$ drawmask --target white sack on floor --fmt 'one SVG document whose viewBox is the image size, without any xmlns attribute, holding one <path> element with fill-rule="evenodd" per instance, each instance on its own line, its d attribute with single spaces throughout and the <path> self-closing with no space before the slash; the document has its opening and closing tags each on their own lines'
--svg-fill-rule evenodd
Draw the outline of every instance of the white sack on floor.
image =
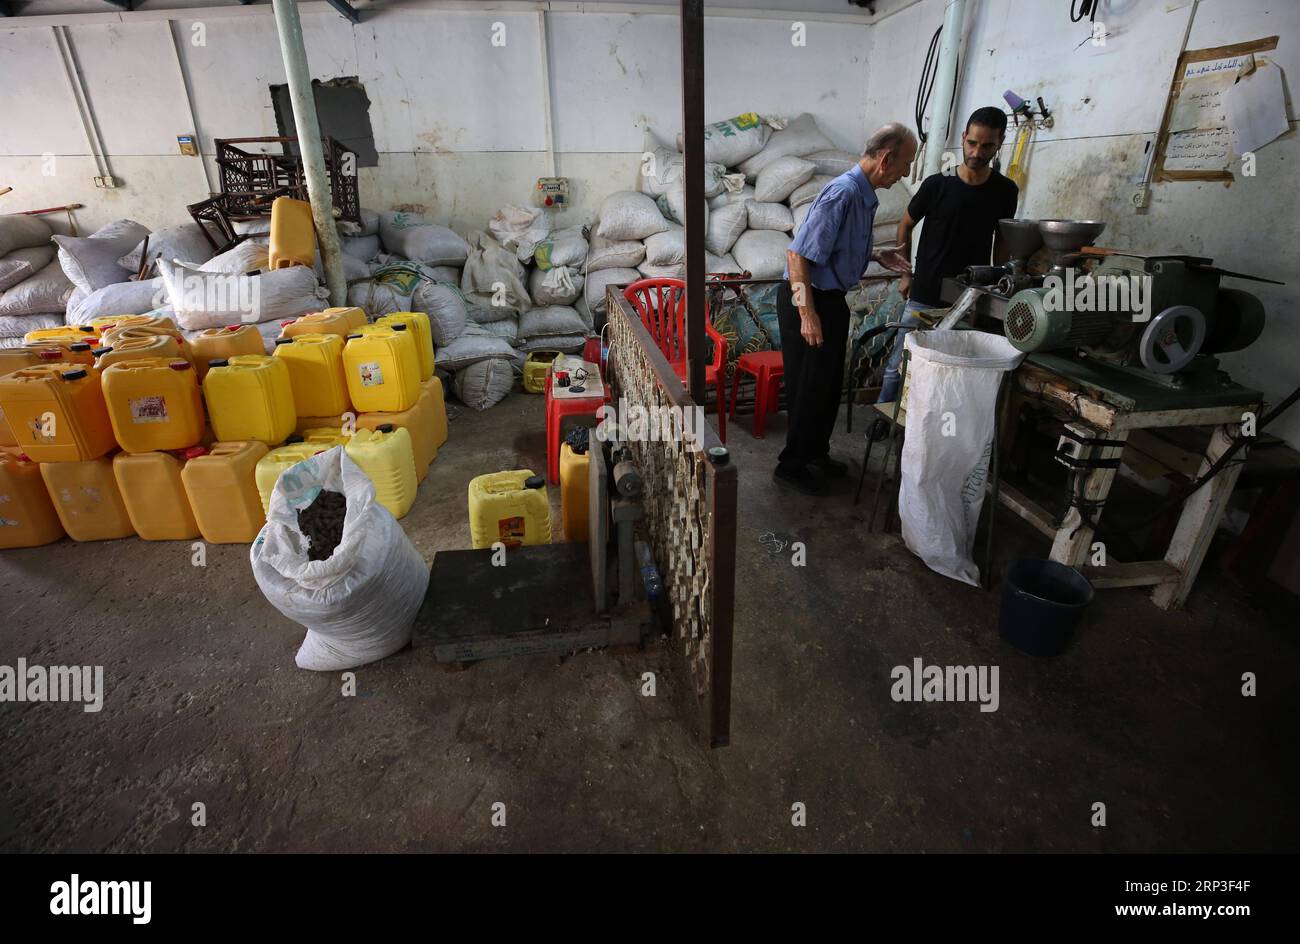
<svg viewBox="0 0 1300 944">
<path fill-rule="evenodd" d="M 792 120 L 783 130 L 775 132 L 761 151 L 739 165 L 738 169 L 752 181 L 767 166 L 781 157 L 791 156 L 798 157 L 834 148 L 833 143 L 820 131 L 812 115 L 805 113 Z"/>
<path fill-rule="evenodd" d="M 272 491 L 266 524 L 249 550 L 254 577 L 268 601 L 286 617 L 308 628 L 295 662 L 301 669 L 335 671 L 361 666 L 397 652 L 409 642 L 414 621 L 423 601 L 429 578 L 428 566 L 391 513 L 376 500 L 373 484 L 341 447 L 335 447 L 292 466 L 281 474 Z M 323 488 L 342 493 L 347 501 L 342 540 L 328 560 L 308 561 L 307 540 L 298 528 L 296 511 L 309 505 Z"/>
<path fill-rule="evenodd" d="M 127 253 L 150 232 L 148 228 L 131 220 L 119 220 L 104 226 L 88 237 L 54 236 L 53 240 L 58 247 L 58 260 L 65 274 L 77 286 L 89 294 L 107 285 L 126 281 L 130 275 L 118 263 L 118 259 Z"/>
<path fill-rule="evenodd" d="M 755 198 L 755 188 L 751 185 L 745 184 L 741 189 L 733 191 L 727 190 L 708 201 L 710 210 L 716 209 L 736 203 L 744 203 Z M 743 175 L 736 175 L 743 181 Z"/>
<path fill-rule="evenodd" d="M 770 125 L 756 113 L 750 112 L 719 122 L 707 125 L 704 132 L 704 156 L 706 162 L 719 163 L 731 169 L 763 149 L 773 133 Z M 684 150 L 683 135 L 678 134 L 677 145 L 679 152 Z"/>
<path fill-rule="evenodd" d="M 290 319 L 328 306 L 328 291 L 317 282 L 314 270 L 304 266 L 268 271 L 252 276 L 208 272 L 160 260 L 170 306 L 175 312 L 178 326 L 190 330 L 241 323 L 249 324 Z"/>
<path fill-rule="evenodd" d="M 49 245 L 53 232 L 49 224 L 39 217 L 20 214 L 0 214 L 0 256 L 6 256 L 16 250 Z"/>
<path fill-rule="evenodd" d="M 686 271 L 684 263 L 674 265 L 660 266 L 649 265 L 644 263 L 636 268 L 641 277 L 647 279 L 675 279 L 684 280 Z"/>
<path fill-rule="evenodd" d="M 54 312 L 50 313 L 40 313 L 17 316 L 0 315 L 0 339 L 17 339 L 17 343 L 8 346 L 20 346 L 26 333 L 30 331 L 62 326 L 65 322 L 63 312 Z"/>
<path fill-rule="evenodd" d="M 551 220 L 544 210 L 537 208 L 527 208 L 514 205 L 507 205 L 499 210 L 488 223 L 488 232 L 506 250 L 514 253 L 521 264 L 532 261 L 537 245 L 545 240 L 551 230 Z"/>
<path fill-rule="evenodd" d="M 657 198 L 657 206 L 667 223 L 685 224 L 685 199 L 684 186 L 678 184 Z M 707 225 L 710 210 L 707 201 L 700 209 Z"/>
<path fill-rule="evenodd" d="M 839 149 L 832 148 L 801 156 L 816 165 L 818 175 L 826 175 L 833 178 L 849 171 L 860 159 L 859 155 Z"/>
<path fill-rule="evenodd" d="M 586 344 L 587 337 L 585 333 L 565 335 L 540 335 L 521 342 L 519 349 L 525 353 L 541 350 L 552 350 L 567 353 L 574 353 L 581 350 Z"/>
<path fill-rule="evenodd" d="M 584 277 L 575 267 L 559 266 L 548 270 L 532 269 L 529 276 L 529 291 L 533 302 L 538 305 L 572 305 L 581 295 L 584 283 Z"/>
<path fill-rule="evenodd" d="M 527 272 L 515 255 L 502 247 L 487 233 L 480 231 L 471 235 L 471 249 L 462 271 L 460 287 L 467 299 L 475 305 L 503 312 L 517 312 L 527 309 L 531 303 L 524 280 Z"/>
<path fill-rule="evenodd" d="M 139 282 L 131 281 L 114 284 L 99 290 L 74 303 L 70 302 L 67 312 L 67 323 L 75 325 L 86 324 L 95 319 L 106 316 L 143 314 L 169 304 L 169 297 L 164 279 L 160 277 Z"/>
<path fill-rule="evenodd" d="M 347 297 L 348 307 L 361 307 L 371 321 L 392 313 L 410 310 L 413 300 L 411 295 L 403 295 L 390 285 L 374 279 L 363 279 L 349 286 Z"/>
<path fill-rule="evenodd" d="M 580 314 L 573 307 L 557 305 L 530 309 L 519 317 L 518 338 L 525 340 L 538 336 L 553 335 L 585 335 L 586 326 Z"/>
<path fill-rule="evenodd" d="M 660 141 L 651 131 L 647 130 L 644 135 L 642 161 L 640 169 L 640 181 L 642 192 L 655 197 L 666 192 L 673 186 L 684 182 L 684 156 Z M 725 186 L 724 179 L 728 170 L 723 164 L 705 162 L 704 173 L 704 191 L 706 197 L 713 197 L 723 192 Z"/>
<path fill-rule="evenodd" d="M 367 262 L 379 254 L 382 248 L 379 237 L 375 235 L 367 236 L 342 237 L 340 241 L 342 252 L 347 255 Z"/>
<path fill-rule="evenodd" d="M 799 187 L 811 179 L 815 172 L 815 167 L 812 163 L 793 156 L 786 156 L 772 161 L 758 174 L 755 184 L 755 200 L 759 202 L 780 202 L 786 199 Z"/>
<path fill-rule="evenodd" d="M 752 277 L 757 279 L 782 278 L 786 263 L 786 252 L 792 240 L 786 233 L 770 230 L 749 230 L 741 236 L 734 246 L 732 255 L 737 263 L 742 269 L 750 272 Z"/>
<path fill-rule="evenodd" d="M 814 175 L 810 180 L 800 186 L 790 194 L 788 202 L 790 208 L 795 209 L 806 204 L 811 204 L 826 185 L 834 179 L 832 176 Z"/>
<path fill-rule="evenodd" d="M 589 275 L 602 269 L 635 267 L 645 259 L 648 244 L 640 240 L 610 240 L 594 232 L 591 239 L 584 269 L 585 274 Z"/>
<path fill-rule="evenodd" d="M 711 210 L 706 226 L 704 242 L 708 251 L 720 255 L 729 252 L 737 240 L 749 226 L 747 208 L 752 202 L 737 201 Z"/>
<path fill-rule="evenodd" d="M 643 263 L 653 266 L 681 265 L 685 260 L 684 227 L 673 222 L 667 231 L 647 238 L 644 242 L 645 255 Z"/>
<path fill-rule="evenodd" d="M 34 275 L 54 259 L 56 249 L 51 245 L 17 249 L 0 258 L 0 293 Z"/>
<path fill-rule="evenodd" d="M 233 274 L 248 274 L 269 268 L 269 251 L 265 245 L 247 240 L 197 266 L 200 271 Z"/>
<path fill-rule="evenodd" d="M 471 331 L 467 325 L 466 332 L 448 345 L 437 351 L 437 368 L 456 371 L 490 357 L 514 357 L 513 347 L 508 340 L 477 330 Z"/>
<path fill-rule="evenodd" d="M 148 261 L 159 258 L 198 265 L 208 261 L 214 257 L 214 250 L 197 223 L 191 222 L 164 228 L 148 235 Z M 144 244 L 142 239 L 132 250 L 117 260 L 119 266 L 127 270 L 129 275 L 138 272 L 141 262 L 141 254 Z"/>
<path fill-rule="evenodd" d="M 460 265 L 464 263 L 471 247 L 468 243 L 448 227 L 435 224 L 411 214 L 400 212 L 381 213 L 380 220 L 380 237 L 386 250 L 427 265 Z"/>
<path fill-rule="evenodd" d="M 791 209 L 782 203 L 761 203 L 754 200 L 746 204 L 748 228 L 754 230 L 772 230 L 784 232 L 790 232 L 794 226 L 794 219 Z"/>
<path fill-rule="evenodd" d="M 452 388 L 457 400 L 477 411 L 486 410 L 508 396 L 514 384 L 513 354 L 510 358 L 492 357 L 477 362 L 455 373 L 452 382 Z"/>
<path fill-rule="evenodd" d="M 975 331 L 910 331 L 904 343 L 910 358 L 908 365 L 907 430 L 902 454 L 899 508 L 904 543 L 935 572 L 977 587 L 980 573 L 971 556 L 986 486 L 998 388 L 1005 372 L 1015 369 L 1025 356 L 1001 336 Z"/>
<path fill-rule="evenodd" d="M 582 269 L 588 253 L 588 243 L 580 226 L 575 226 L 553 232 L 534 249 L 534 261 L 538 268 L 545 270 L 559 266 L 567 266 Z"/>
<path fill-rule="evenodd" d="M 600 208 L 598 225 L 595 232 L 609 240 L 640 240 L 668 229 L 668 224 L 653 198 L 634 191 L 618 191 L 606 197 Z"/>
<path fill-rule="evenodd" d="M 55 260 L 49 263 L 33 275 L 0 294 L 0 316 L 19 316 L 64 311 L 75 289 L 74 285 L 64 272 L 59 262 Z"/>
<path fill-rule="evenodd" d="M 467 304 L 458 286 L 444 283 L 422 283 L 416 290 L 411 301 L 412 311 L 424 312 L 428 315 L 434 346 L 440 348 L 451 343 L 464 332 L 467 321 Z"/>
<path fill-rule="evenodd" d="M 643 278 L 636 268 L 615 268 L 601 270 L 587 276 L 584 293 L 587 309 L 594 316 L 603 315 L 606 310 L 607 294 L 606 290 L 608 285 L 615 284 L 626 286 Z"/>
<path fill-rule="evenodd" d="M 514 317 L 496 321 L 483 323 L 468 321 L 464 335 L 474 335 L 491 337 L 504 340 L 515 346 L 518 342 L 518 322 Z"/>
<path fill-rule="evenodd" d="M 812 204 L 806 204 L 793 210 L 792 216 L 794 225 L 793 234 L 797 236 L 799 229 L 811 210 Z"/>
</svg>

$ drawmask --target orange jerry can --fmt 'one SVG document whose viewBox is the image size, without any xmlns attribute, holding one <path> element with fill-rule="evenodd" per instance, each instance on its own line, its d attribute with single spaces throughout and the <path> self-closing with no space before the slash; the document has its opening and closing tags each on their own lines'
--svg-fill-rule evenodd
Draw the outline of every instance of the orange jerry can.
<svg viewBox="0 0 1300 944">
<path fill-rule="evenodd" d="M 119 340 L 111 346 L 103 346 L 94 350 L 95 365 L 102 370 L 113 364 L 129 360 L 145 358 L 165 358 L 169 360 L 180 358 L 188 360 L 189 354 L 172 335 L 158 334 L 147 337 L 132 337 Z"/>
<path fill-rule="evenodd" d="M 42 344 L 35 344 L 14 348 L 0 349 L 0 377 L 14 372 L 23 368 L 43 364 L 89 365 L 94 363 L 94 356 L 88 344 L 79 344 L 71 346 L 79 349 L 85 347 L 86 351 L 66 349 L 56 345 Z M 0 406 L 0 446 L 16 446 L 17 442 Z M 90 357 L 89 361 L 85 360 L 86 355 Z"/>
<path fill-rule="evenodd" d="M 345 314 L 353 309 L 330 309 L 324 312 L 307 313 L 295 319 L 281 322 L 281 338 L 291 338 L 309 334 L 332 334 L 344 338 L 355 330 L 354 319 Z"/>
<path fill-rule="evenodd" d="M 224 327 L 204 329 L 190 340 L 190 349 L 200 384 L 206 376 L 210 361 L 242 355 L 265 355 L 265 344 L 255 325 L 229 325 Z"/>
<path fill-rule="evenodd" d="M 437 455 L 436 441 L 438 434 L 434 397 L 428 388 L 422 386 L 420 395 L 415 405 L 406 411 L 394 412 L 376 412 L 361 414 L 356 417 L 356 428 L 375 430 L 385 426 L 406 429 L 410 434 L 417 482 L 422 482 L 426 476 L 430 465 Z"/>
<path fill-rule="evenodd" d="M 268 451 L 266 445 L 257 441 L 217 442 L 205 454 L 190 459 L 181 470 L 181 478 L 195 520 L 204 540 L 213 543 L 251 543 L 265 523 L 265 517 L 255 478 L 257 463 Z"/>
<path fill-rule="evenodd" d="M 273 201 L 272 206 L 269 247 L 269 268 L 273 270 L 299 265 L 310 267 L 314 265 L 316 252 L 316 240 L 311 206 L 309 202 L 280 196 Z"/>
<path fill-rule="evenodd" d="M 130 520 L 137 534 L 144 540 L 183 540 L 198 537 L 200 533 L 182 481 L 182 469 L 189 459 L 205 452 L 200 446 L 178 453 L 159 451 L 137 453 L 118 452 L 113 458 L 113 472 Z"/>
<path fill-rule="evenodd" d="M 83 461 L 42 462 L 40 469 L 54 507 L 67 534 L 77 541 L 108 540 L 133 536 L 135 532 L 113 473 L 113 457 L 106 455 Z"/>
<path fill-rule="evenodd" d="M 201 394 L 192 365 L 185 359 L 146 358 L 126 360 L 111 365 L 102 372 L 103 393 L 117 443 L 128 452 L 137 453 L 186 448 L 199 442 L 203 435 L 204 413 Z"/>
<path fill-rule="evenodd" d="M 434 450 L 442 447 L 448 439 L 448 427 L 443 384 L 441 378 L 435 376 L 422 383 L 422 387 L 430 394 L 433 404 Z"/>
<path fill-rule="evenodd" d="M 33 460 L 44 463 L 80 461 L 97 458 L 117 446 L 104 398 L 97 368 L 53 363 L 22 368 L 0 378 L 0 406 L 18 446 Z"/>
<path fill-rule="evenodd" d="M 65 533 L 42 477 L 39 465 L 31 460 L 19 449 L 11 447 L 0 447 L 0 548 L 6 549 L 34 547 L 51 543 L 62 537 Z"/>
</svg>

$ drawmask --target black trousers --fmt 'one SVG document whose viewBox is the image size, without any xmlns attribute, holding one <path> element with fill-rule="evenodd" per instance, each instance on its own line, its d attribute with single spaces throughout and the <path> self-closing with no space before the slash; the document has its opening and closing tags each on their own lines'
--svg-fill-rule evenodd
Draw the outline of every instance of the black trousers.
<svg viewBox="0 0 1300 944">
<path fill-rule="evenodd" d="M 812 290 L 813 305 L 821 323 L 823 343 L 819 348 L 808 345 L 801 334 L 801 320 L 797 307 L 793 304 L 791 284 L 786 280 L 777 291 L 777 308 L 784 365 L 783 379 L 787 400 L 789 418 L 786 445 L 778 458 L 781 465 L 794 469 L 826 457 L 843 390 L 847 341 L 850 315 L 844 292 Z"/>
</svg>

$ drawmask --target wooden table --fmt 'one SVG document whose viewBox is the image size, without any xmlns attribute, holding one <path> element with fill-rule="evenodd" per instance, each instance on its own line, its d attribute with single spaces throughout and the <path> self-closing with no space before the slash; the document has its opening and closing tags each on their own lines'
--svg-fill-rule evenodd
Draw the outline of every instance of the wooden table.
<svg viewBox="0 0 1300 944">
<path fill-rule="evenodd" d="M 1195 475 L 1203 475 L 1240 436 L 1245 413 L 1262 411 L 1262 396 L 1235 384 L 1218 391 L 1201 391 L 1186 396 L 1170 391 L 1169 401 L 1184 405 L 1158 409 L 1145 408 L 1139 396 L 1131 398 L 1088 381 L 1086 372 L 1061 358 L 1038 357 L 1028 360 L 1013 374 L 1018 396 L 1045 406 L 1066 421 L 1067 428 L 1084 437 L 1105 440 L 1107 444 L 1082 447 L 1080 459 L 1120 459 L 1131 431 L 1146 429 L 1211 426 L 1215 428 Z M 1090 566 L 1094 533 L 1076 507 L 1071 507 L 1059 526 L 1048 512 L 1004 480 L 998 501 L 1052 539 L 1051 559 L 1080 569 L 1098 589 L 1151 585 L 1153 602 L 1162 609 L 1180 609 L 1186 600 L 1241 471 L 1240 463 L 1231 463 L 1187 499 L 1163 560 L 1120 563 L 1107 554 L 1105 566 Z M 1093 468 L 1083 473 L 1081 498 L 1095 509 L 1091 521 L 1098 522 L 1118 469 Z"/>
</svg>

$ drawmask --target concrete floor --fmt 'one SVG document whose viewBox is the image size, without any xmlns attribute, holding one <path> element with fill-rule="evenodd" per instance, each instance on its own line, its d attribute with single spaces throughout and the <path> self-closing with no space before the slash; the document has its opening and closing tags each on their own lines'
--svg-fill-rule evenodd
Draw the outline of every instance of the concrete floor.
<svg viewBox="0 0 1300 944">
<path fill-rule="evenodd" d="M 1183 613 L 1160 612 L 1138 590 L 1102 593 L 1072 649 L 1056 660 L 1033 660 L 997 637 L 997 598 L 931 574 L 893 535 L 868 534 L 848 486 L 820 501 L 776 490 L 769 473 L 785 429 L 778 416 L 764 442 L 751 439 L 745 421 L 732 428 L 731 444 L 741 475 L 732 745 L 713 752 L 693 739 L 666 692 L 677 683 L 665 652 L 491 661 L 454 673 L 434 665 L 429 649 L 409 650 L 358 671 L 358 696 L 342 697 L 340 675 L 298 671 L 292 659 L 304 633 L 266 603 L 251 577 L 246 546 L 209 546 L 207 568 L 191 567 L 189 544 L 128 540 L 0 552 L 0 585 L 6 602 L 0 663 L 101 664 L 108 696 L 98 715 L 67 704 L 0 704 L 0 851 L 680 850 L 685 851 L 1295 851 L 1300 648 L 1293 622 L 1276 618 L 1228 580 L 1207 571 Z M 404 527 L 422 554 L 468 545 L 466 483 L 481 471 L 544 465 L 541 398 L 517 394 L 483 415 L 462 409 Z M 1000 666 L 1000 710 L 982 714 L 975 704 L 893 702 L 890 671 L 916 657 L 930 664 Z M 1001 557 L 1046 549 L 1008 520 Z M 807 547 L 807 567 L 793 567 L 778 542 L 798 540 Z M 836 451 L 857 462 L 861 439 L 838 433 Z M 659 697 L 640 696 L 642 672 L 659 673 Z M 1258 697 L 1240 695 L 1243 671 L 1258 673 Z M 1091 825 L 1093 803 L 1106 803 L 1107 827 Z M 791 825 L 794 803 L 806 805 L 806 827 Z M 206 826 L 191 825 L 193 803 L 206 806 Z M 490 822 L 497 802 L 505 804 L 506 826 Z"/>
</svg>

